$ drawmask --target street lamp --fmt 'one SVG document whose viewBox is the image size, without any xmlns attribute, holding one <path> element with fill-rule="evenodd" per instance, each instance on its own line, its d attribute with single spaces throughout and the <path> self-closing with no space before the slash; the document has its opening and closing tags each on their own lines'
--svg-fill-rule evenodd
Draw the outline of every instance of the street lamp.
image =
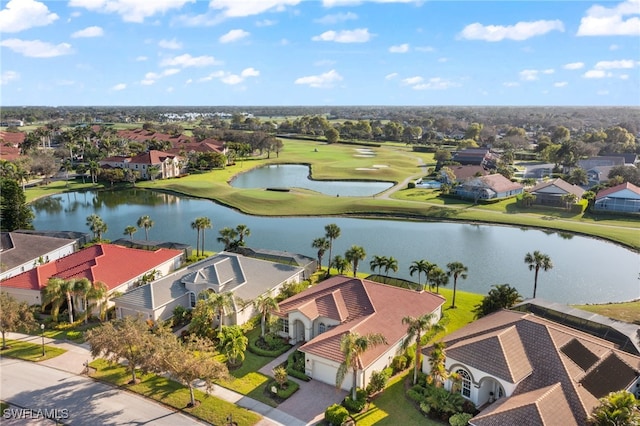
<svg viewBox="0 0 640 426">
<path fill-rule="evenodd" d="M 45 354 L 44 335 L 44 333 L 45 325 L 43 324 L 40 325 L 41 330 L 42 344 L 42 355 L 44 358 Z"/>
</svg>

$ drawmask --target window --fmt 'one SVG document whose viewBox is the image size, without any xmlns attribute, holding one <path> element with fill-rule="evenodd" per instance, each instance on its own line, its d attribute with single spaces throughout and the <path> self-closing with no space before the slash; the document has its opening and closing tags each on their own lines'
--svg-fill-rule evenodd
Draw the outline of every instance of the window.
<svg viewBox="0 0 640 426">
<path fill-rule="evenodd" d="M 196 294 L 194 292 L 190 292 L 190 304 L 193 309 L 196 305 Z"/>
<path fill-rule="evenodd" d="M 324 333 L 326 331 L 326 327 L 324 323 L 320 323 L 319 326 L 319 334 Z"/>
<path fill-rule="evenodd" d="M 280 320 L 281 326 L 281 330 L 286 333 L 289 333 L 289 322 L 288 318 L 281 318 Z"/>
<path fill-rule="evenodd" d="M 456 372 L 459 376 L 461 380 L 461 387 L 460 391 L 463 396 L 467 398 L 470 398 L 471 394 L 471 378 L 468 372 L 462 369 L 458 369 Z"/>
</svg>

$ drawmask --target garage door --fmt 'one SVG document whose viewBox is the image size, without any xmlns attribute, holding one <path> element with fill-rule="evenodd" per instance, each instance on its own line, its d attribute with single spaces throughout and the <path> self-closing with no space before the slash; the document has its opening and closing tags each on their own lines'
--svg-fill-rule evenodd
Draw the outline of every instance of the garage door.
<svg viewBox="0 0 640 426">
<path fill-rule="evenodd" d="M 336 379 L 336 367 L 314 360 L 313 363 L 312 374 L 312 378 L 319 381 L 330 385 L 335 387 Z M 352 372 L 348 372 L 342 385 L 343 389 L 347 390 L 351 388 L 352 376 Z"/>
</svg>

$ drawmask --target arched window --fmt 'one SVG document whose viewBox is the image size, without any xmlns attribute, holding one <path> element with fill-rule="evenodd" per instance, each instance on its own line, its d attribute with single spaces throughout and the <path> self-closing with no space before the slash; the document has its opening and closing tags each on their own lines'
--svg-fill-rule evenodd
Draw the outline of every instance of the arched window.
<svg viewBox="0 0 640 426">
<path fill-rule="evenodd" d="M 324 333 L 326 331 L 326 327 L 324 323 L 320 323 L 319 326 L 319 334 Z"/>
<path fill-rule="evenodd" d="M 462 369 L 459 369 L 455 372 L 459 375 L 461 382 L 461 386 L 460 391 L 463 396 L 467 398 L 471 398 L 471 377 L 468 372 Z"/>
</svg>

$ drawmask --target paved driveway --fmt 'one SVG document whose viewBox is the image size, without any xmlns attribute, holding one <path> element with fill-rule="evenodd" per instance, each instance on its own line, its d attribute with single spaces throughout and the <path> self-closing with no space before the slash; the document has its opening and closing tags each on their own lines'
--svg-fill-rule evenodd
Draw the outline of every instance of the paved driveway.
<svg viewBox="0 0 640 426">
<path fill-rule="evenodd" d="M 303 421 L 309 424 L 315 424 L 324 418 L 324 413 L 327 407 L 335 403 L 340 403 L 348 392 L 336 389 L 335 387 L 313 380 L 309 382 L 295 380 L 300 386 L 299 390 L 284 402 L 278 406 L 278 409 Z"/>
</svg>

